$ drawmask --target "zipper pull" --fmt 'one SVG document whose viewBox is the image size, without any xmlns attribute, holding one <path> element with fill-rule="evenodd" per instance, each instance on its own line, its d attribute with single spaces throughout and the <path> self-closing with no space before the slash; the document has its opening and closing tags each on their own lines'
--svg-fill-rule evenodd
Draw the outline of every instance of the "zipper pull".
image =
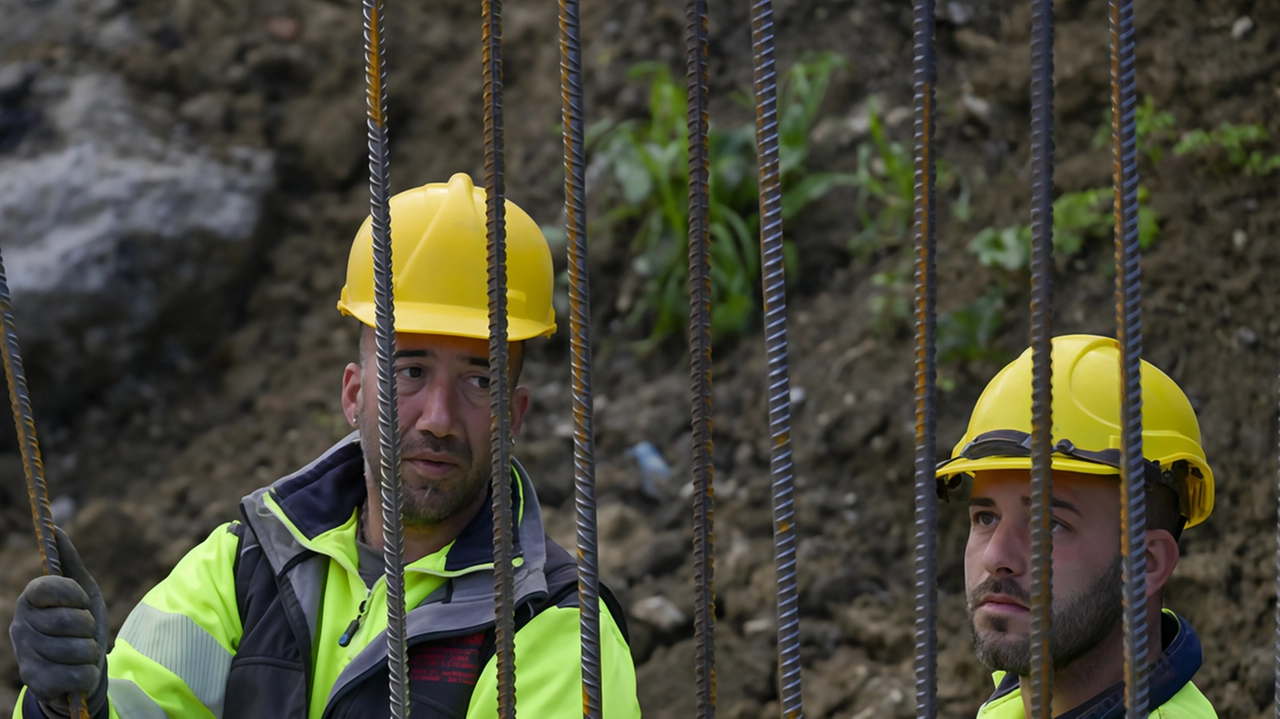
<svg viewBox="0 0 1280 719">
<path fill-rule="evenodd" d="M 365 599 L 360 605 L 358 615 L 348 626 L 344 632 L 340 637 L 338 642 L 340 647 L 347 647 L 350 643 L 356 631 L 358 630 L 365 615 L 369 599 L 368 594 Z"/>
</svg>

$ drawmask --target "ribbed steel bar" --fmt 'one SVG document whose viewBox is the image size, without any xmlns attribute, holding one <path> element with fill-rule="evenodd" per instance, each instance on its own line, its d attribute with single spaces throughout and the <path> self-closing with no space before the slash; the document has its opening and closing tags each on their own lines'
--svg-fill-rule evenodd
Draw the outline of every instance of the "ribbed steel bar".
<svg viewBox="0 0 1280 719">
<path fill-rule="evenodd" d="M 505 220 L 505 176 L 502 89 L 502 29 L 500 0 L 482 0 L 482 56 L 483 74 L 485 182 L 487 203 L 489 333 L 492 486 L 492 508 L 494 520 L 494 545 L 497 679 L 498 687 L 498 712 L 500 719 L 511 719 L 516 716 L 514 626 L 513 527 L 509 444 L 511 428 L 510 408 Z"/>
<path fill-rule="evenodd" d="M 3 363 L 31 506 L 33 523 L 45 575 L 61 575 L 61 570 L 54 523 L 52 517 L 42 459 L 35 427 L 34 416 L 19 347 L 10 293 L 2 257 L 0 257 L 0 320 L 3 324 Z M 84 697 L 79 695 L 69 698 L 72 715 L 84 719 L 89 717 Z"/>
<path fill-rule="evenodd" d="M 409 715 L 408 699 L 403 558 L 403 535 L 397 388 L 395 378 L 395 330 L 389 200 L 388 142 L 386 120 L 386 77 L 384 59 L 385 20 L 382 0 L 363 0 L 367 87 L 367 112 L 371 221 L 374 262 L 376 357 L 378 374 L 378 387 L 381 499 L 384 563 L 387 591 L 387 626 L 390 714 L 393 719 L 403 719 Z"/>
<path fill-rule="evenodd" d="M 915 547 L 914 551 L 916 716 L 920 719 L 937 717 L 937 640 L 936 633 L 937 599 L 935 590 L 937 573 L 936 538 L 937 511 L 936 478 L 936 260 L 935 212 L 934 103 L 936 76 L 936 10 L 934 0 L 913 0 L 914 53 L 915 165 L 915 252 L 914 265 L 915 291 L 914 306 L 916 337 L 915 362 Z"/>
<path fill-rule="evenodd" d="M 1110 0 L 1110 35 L 1112 92 L 1115 238 L 1118 340 L 1121 346 L 1121 454 L 1122 550 L 1125 703 L 1127 719 L 1145 719 L 1148 714 L 1148 639 L 1145 588 L 1145 530 L 1146 520 L 1142 426 L 1142 400 L 1140 378 L 1141 349 L 1140 254 L 1138 231 L 1135 64 L 1135 32 L 1132 0 Z"/>
<path fill-rule="evenodd" d="M 716 688 L 714 652 L 713 475 L 712 456 L 712 354 L 709 195 L 708 26 L 706 0 L 688 0 L 686 5 L 687 113 L 689 160 L 689 253 L 692 455 L 694 517 L 695 649 L 696 715 L 700 719 L 714 717 Z"/>
<path fill-rule="evenodd" d="M 1052 442 L 1052 376 L 1051 353 L 1052 323 L 1054 145 L 1053 101 L 1054 45 L 1053 0 L 1032 0 L 1031 72 L 1032 130 L 1031 140 L 1032 186 L 1031 318 L 1030 335 L 1032 352 L 1031 521 L 1032 570 L 1031 583 L 1030 662 L 1030 718 L 1035 719 L 1052 719 L 1051 601 L 1052 591 L 1052 476 L 1050 458 Z"/>
<path fill-rule="evenodd" d="M 562 112 L 565 161 L 565 205 L 570 305 L 572 391 L 574 423 L 574 451 L 578 552 L 578 571 L 583 692 L 583 716 L 587 719 L 600 719 L 602 712 L 602 675 L 600 649 L 598 564 L 593 415 L 587 238 L 586 234 L 584 126 L 579 0 L 560 0 Z"/>
<path fill-rule="evenodd" d="M 790 436 L 791 429 L 782 212 L 782 197 L 778 142 L 777 81 L 773 42 L 774 26 L 771 0 L 755 0 L 752 5 L 751 23 L 753 43 L 761 255 L 770 433 L 776 585 L 779 688 L 781 716 L 788 719 L 802 718 L 801 674 L 793 465 Z"/>
</svg>

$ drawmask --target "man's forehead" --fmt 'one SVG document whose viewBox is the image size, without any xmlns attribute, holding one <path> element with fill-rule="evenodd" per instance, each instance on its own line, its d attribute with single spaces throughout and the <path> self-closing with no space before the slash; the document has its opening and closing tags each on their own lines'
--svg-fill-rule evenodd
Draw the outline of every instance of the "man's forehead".
<svg viewBox="0 0 1280 719">
<path fill-rule="evenodd" d="M 1118 498 L 1119 487 L 1116 475 L 1099 475 L 1070 471 L 1054 470 L 1052 474 L 1053 484 L 1052 490 L 1055 498 L 1073 502 L 1094 503 L 1114 496 Z M 982 470 L 974 474 L 971 497 L 1018 496 L 1021 500 L 1030 494 L 1030 471 L 1025 469 Z"/>
<path fill-rule="evenodd" d="M 437 356 L 447 356 L 458 355 L 488 357 L 489 342 L 483 339 L 445 335 L 409 333 L 396 333 L 396 352 L 418 351 Z"/>
<path fill-rule="evenodd" d="M 398 355 L 407 355 L 465 359 L 482 358 L 487 362 L 489 343 L 487 339 L 449 335 L 397 332 L 395 336 L 395 350 Z M 362 343 L 370 353 L 376 351 L 374 328 L 363 326 Z M 509 345 L 509 353 L 514 357 L 519 356 L 522 343 L 514 342 Z"/>
</svg>

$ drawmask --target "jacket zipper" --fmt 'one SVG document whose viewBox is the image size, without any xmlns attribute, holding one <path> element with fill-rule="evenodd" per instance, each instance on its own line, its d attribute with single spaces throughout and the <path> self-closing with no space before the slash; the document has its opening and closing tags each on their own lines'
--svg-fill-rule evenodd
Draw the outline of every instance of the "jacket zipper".
<svg viewBox="0 0 1280 719">
<path fill-rule="evenodd" d="M 369 603 L 377 583 L 375 582 L 374 586 L 367 589 L 366 596 L 360 605 L 357 616 L 348 626 L 338 641 L 339 646 L 346 648 L 350 644 L 355 634 L 359 629 L 369 610 Z"/>
</svg>

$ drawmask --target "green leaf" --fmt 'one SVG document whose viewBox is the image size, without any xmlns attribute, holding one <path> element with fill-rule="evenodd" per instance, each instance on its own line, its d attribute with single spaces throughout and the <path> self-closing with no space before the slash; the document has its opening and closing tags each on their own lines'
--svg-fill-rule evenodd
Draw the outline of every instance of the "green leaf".
<svg viewBox="0 0 1280 719">
<path fill-rule="evenodd" d="M 969 250 L 978 257 L 980 264 L 989 267 L 998 267 L 1010 272 L 1022 270 L 1028 266 L 1030 258 L 1030 250 L 1031 228 L 1026 224 L 998 230 L 994 228 L 987 228 L 978 233 L 970 242 Z"/>
<path fill-rule="evenodd" d="M 1157 237 L 1159 232 L 1158 219 L 1157 213 L 1154 209 L 1140 205 L 1138 209 L 1138 223 L 1139 245 L 1141 249 L 1146 250 L 1153 246 Z"/>
<path fill-rule="evenodd" d="M 996 284 L 990 287 L 985 294 L 969 305 L 955 312 L 939 316 L 937 327 L 937 355 L 939 364 L 958 360 L 976 360 L 995 357 L 999 353 L 990 346 L 1002 327 L 1005 300 L 1003 286 Z"/>
<path fill-rule="evenodd" d="M 852 173 L 817 173 L 809 175 L 790 187 L 784 190 L 782 198 L 782 217 L 784 221 L 789 220 L 811 203 L 823 197 L 836 187 L 847 186 L 856 186 L 860 183 L 858 176 Z"/>
</svg>

